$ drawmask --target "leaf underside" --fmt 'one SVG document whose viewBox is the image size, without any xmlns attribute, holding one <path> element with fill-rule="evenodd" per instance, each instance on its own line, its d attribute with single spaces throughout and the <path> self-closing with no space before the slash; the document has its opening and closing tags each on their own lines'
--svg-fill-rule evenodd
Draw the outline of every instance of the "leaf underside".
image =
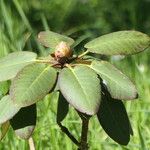
<svg viewBox="0 0 150 150">
<path fill-rule="evenodd" d="M 120 144 L 125 145 L 127 145 L 130 139 L 130 134 L 132 134 L 132 130 L 128 117 L 127 113 L 123 104 L 122 101 L 118 101 L 112 98 L 111 97 L 107 91 L 103 89 L 102 92 L 102 101 L 97 116 L 100 123 L 103 128 L 108 135 L 109 136 L 115 141 Z"/>
<path fill-rule="evenodd" d="M 87 48 L 89 52 L 106 55 L 125 55 L 134 54 L 140 52 L 144 50 L 148 47 L 150 46 L 150 37 L 147 35 L 137 31 L 117 31 L 119 32 L 115 32 L 108 34 L 104 35 L 93 40 L 89 42 L 85 45 L 85 48 Z"/>
<path fill-rule="evenodd" d="M 68 37 L 64 35 L 59 34 L 51 31 L 43 31 L 39 33 L 38 36 L 38 40 L 42 45 L 47 47 L 54 48 L 62 41 L 66 42 L 70 47 L 74 42 L 74 41 L 73 39 Z"/>
<path fill-rule="evenodd" d="M 67 116 L 69 109 L 69 105 L 65 98 L 64 97 L 60 91 L 59 94 L 58 102 L 57 111 L 57 121 L 58 123 L 63 121 L 66 116 Z"/>
<path fill-rule="evenodd" d="M 96 73 L 90 68 L 86 66 L 80 65 L 82 66 L 77 66 L 73 69 L 69 67 L 70 68 L 64 68 L 60 73 L 58 78 L 58 82 L 60 90 L 67 101 L 76 109 L 81 112 L 89 115 L 93 115 L 96 113 L 97 113 L 100 103 L 100 90 L 101 90 L 100 86 L 100 82 L 98 78 Z"/>
<path fill-rule="evenodd" d="M 18 112 L 20 108 L 14 104 L 9 95 L 5 96 L 0 100 L 0 124 L 1 124 L 9 120 Z"/>
<path fill-rule="evenodd" d="M 24 67 L 29 64 L 33 63 L 35 60 L 37 56 L 38 55 L 32 52 L 23 51 L 21 52 L 16 52 L 8 54 L 7 56 L 0 59 L 0 81 L 3 81 L 8 80 L 14 78 L 19 71 Z"/>
<path fill-rule="evenodd" d="M 54 86 L 56 81 L 57 73 L 53 68 L 44 64 L 32 64 L 28 66 L 27 66 L 20 71 L 14 79 L 10 88 L 10 94 L 11 98 L 15 104 L 21 107 L 25 107 L 33 104 L 42 99 Z"/>
<path fill-rule="evenodd" d="M 93 61 L 90 67 L 97 72 L 97 73 L 102 79 L 112 97 L 116 99 L 122 99 L 126 100 L 133 99 L 137 98 L 137 91 L 134 85 L 129 79 L 129 78 L 111 64 L 109 62 L 103 61 Z"/>
<path fill-rule="evenodd" d="M 23 139 L 28 139 L 30 137 L 34 130 L 36 123 L 36 104 L 34 104 L 32 105 L 27 107 L 21 108 L 19 112 L 10 120 L 10 123 L 17 136 L 18 136 Z"/>
</svg>

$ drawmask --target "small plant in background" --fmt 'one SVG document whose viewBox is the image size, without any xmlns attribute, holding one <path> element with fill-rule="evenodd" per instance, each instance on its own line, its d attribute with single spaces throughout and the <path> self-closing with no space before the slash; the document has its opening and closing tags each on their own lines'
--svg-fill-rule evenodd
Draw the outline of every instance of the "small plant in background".
<svg viewBox="0 0 150 150">
<path fill-rule="evenodd" d="M 123 104 L 122 100 L 129 100 L 136 99 L 138 94 L 134 84 L 129 80 L 130 79 L 109 62 L 101 60 L 90 55 L 93 53 L 110 56 L 113 55 L 129 55 L 138 53 L 146 49 L 150 44 L 150 37 L 140 32 L 134 31 L 120 31 L 101 36 L 89 42 L 84 46 L 86 49 L 83 53 L 76 55 L 72 47 L 74 41 L 72 38 L 49 31 L 44 31 L 39 33 L 38 38 L 39 42 L 46 47 L 50 47 L 53 52 L 49 56 L 38 59 L 35 53 L 26 51 L 10 53 L 7 56 L 0 59 L 0 81 L 11 80 L 11 83 L 9 92 L 5 92 L 6 95 L 0 100 L 0 117 L 1 131 L 0 138 L 3 138 L 11 125 L 15 132 L 20 138 L 27 139 L 31 136 L 36 124 L 36 102 L 44 98 L 49 92 L 58 91 L 59 95 L 57 111 L 57 122 L 63 132 L 77 145 L 80 150 L 86 150 L 89 148 L 87 134 L 88 136 L 88 126 L 90 118 L 94 115 L 97 115 L 100 124 L 107 134 L 116 142 L 123 145 L 127 145 L 130 139 L 130 135 L 133 135 L 132 127 L 129 121 L 127 113 Z M 74 107 L 82 121 L 82 128 L 80 140 L 79 142 L 66 127 L 62 125 L 62 122 L 65 118 L 69 109 L 69 104 Z"/>
</svg>

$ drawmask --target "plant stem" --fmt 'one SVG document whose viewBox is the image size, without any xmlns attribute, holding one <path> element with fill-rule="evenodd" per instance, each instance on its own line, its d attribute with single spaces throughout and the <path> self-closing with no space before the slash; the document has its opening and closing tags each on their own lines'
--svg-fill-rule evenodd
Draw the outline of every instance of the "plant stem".
<svg viewBox="0 0 150 150">
<path fill-rule="evenodd" d="M 80 145 L 78 150 L 88 150 L 89 147 L 88 146 L 87 140 L 88 132 L 88 127 L 90 116 L 88 116 L 79 112 L 78 113 L 82 121 L 82 127 L 81 138 Z"/>
<path fill-rule="evenodd" d="M 88 128 L 89 120 L 91 116 L 89 116 L 85 114 L 81 113 L 77 111 L 82 121 L 82 125 L 81 138 L 80 142 L 77 141 L 74 136 L 70 133 L 68 129 L 59 122 L 57 122 L 57 123 L 61 129 L 62 131 L 63 132 L 70 138 L 72 142 L 78 146 L 78 150 L 88 150 L 89 147 L 88 146 L 87 140 L 88 132 Z"/>
<path fill-rule="evenodd" d="M 32 137 L 30 137 L 28 141 L 30 150 L 35 150 L 35 145 Z"/>
<path fill-rule="evenodd" d="M 52 64 L 56 61 L 48 60 L 41 60 L 37 59 L 36 61 L 35 59 L 35 62 L 40 63 L 52 63 Z"/>
<path fill-rule="evenodd" d="M 51 67 L 61 68 L 62 67 L 61 64 L 56 61 L 46 60 L 38 60 L 38 59 L 34 62 L 39 63 L 46 63 L 50 64 Z"/>
<path fill-rule="evenodd" d="M 77 58 L 81 58 L 82 57 L 88 53 L 90 52 L 87 50 L 86 51 L 79 55 Z"/>
<path fill-rule="evenodd" d="M 69 131 L 68 129 L 59 122 L 57 122 L 63 133 L 64 132 L 71 140 L 71 141 L 79 147 L 80 144 L 75 138 Z"/>
<path fill-rule="evenodd" d="M 91 63 L 91 61 L 83 60 L 84 59 L 80 59 L 76 60 L 76 63 L 79 64 L 85 64 L 90 65 Z"/>
</svg>

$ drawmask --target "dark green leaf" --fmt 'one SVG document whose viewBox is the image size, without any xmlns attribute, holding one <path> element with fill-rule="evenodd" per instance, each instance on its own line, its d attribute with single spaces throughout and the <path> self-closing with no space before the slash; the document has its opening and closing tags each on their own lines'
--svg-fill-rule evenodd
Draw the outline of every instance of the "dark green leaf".
<svg viewBox="0 0 150 150">
<path fill-rule="evenodd" d="M 68 37 L 51 31 L 43 31 L 38 34 L 38 39 L 41 44 L 47 47 L 54 48 L 62 41 L 66 42 L 70 47 L 74 42 L 74 40 Z"/>
<path fill-rule="evenodd" d="M 0 82 L 0 90 L 4 96 L 5 95 L 8 93 L 9 85 L 8 81 L 3 81 L 5 82 Z"/>
<path fill-rule="evenodd" d="M 17 75 L 12 82 L 12 84 L 10 88 L 10 95 L 15 104 L 16 104 L 21 107 L 25 107 L 31 105 L 35 103 L 39 100 L 41 99 L 53 88 L 56 81 L 57 73 L 52 67 L 44 65 L 45 64 L 31 64 L 22 69 Z"/>
<path fill-rule="evenodd" d="M 20 109 L 20 107 L 16 106 L 11 99 L 9 95 L 5 96 L 0 100 L 0 124 L 1 124 L 11 119 Z"/>
<path fill-rule="evenodd" d="M 98 75 L 102 78 L 104 84 L 106 85 L 109 92 L 113 98 L 118 99 L 125 99 L 130 100 L 128 99 L 133 99 L 137 98 L 137 91 L 134 85 L 129 79 L 129 78 L 111 64 L 109 62 L 103 61 L 93 61 L 91 65 L 91 68 L 96 71 Z"/>
<path fill-rule="evenodd" d="M 8 54 L 7 56 L 0 59 L 0 81 L 3 81 L 8 80 L 14 78 L 19 71 L 24 67 L 29 64 L 33 63 L 35 60 L 37 56 L 38 55 L 32 52 L 26 52 L 28 51 L 24 52 L 26 51 L 22 52 L 16 52 Z"/>
<path fill-rule="evenodd" d="M 90 115 L 94 115 L 98 110 L 100 103 L 101 98 L 100 93 L 100 82 L 96 73 L 90 68 L 86 66 L 80 65 L 82 66 L 76 66 L 74 69 L 69 67 L 70 68 L 65 68 L 60 72 L 58 80 L 60 90 L 67 101 L 74 107 L 79 111 L 86 114 Z"/>
<path fill-rule="evenodd" d="M 97 113 L 98 119 L 101 125 L 105 131 L 112 139 L 118 143 L 123 145 L 127 145 L 130 139 L 130 124 L 127 113 L 123 104 L 122 101 L 119 101 L 112 98 L 111 97 L 107 91 L 103 88 L 102 93 L 102 99 L 98 114 Z"/>
<path fill-rule="evenodd" d="M 6 122 L 1 125 L 0 126 L 0 142 L 6 134 L 8 130 L 10 125 L 9 121 Z"/>
<path fill-rule="evenodd" d="M 4 82 L 0 82 L 0 99 L 5 96 L 8 92 L 9 88 L 9 82 L 7 81 L 2 81 Z"/>
<path fill-rule="evenodd" d="M 64 97 L 61 92 L 59 92 L 59 96 L 57 110 L 57 122 L 62 122 L 66 116 L 69 110 L 69 105 L 65 98 Z"/>
<path fill-rule="evenodd" d="M 31 135 L 32 134 L 36 124 L 36 104 L 26 107 L 22 108 L 10 121 L 10 123 L 12 127 L 15 131 L 16 135 L 23 139 L 28 139 Z"/>
<path fill-rule="evenodd" d="M 133 130 L 129 119 L 129 128 L 130 136 L 131 134 L 133 137 L 134 132 L 133 134 Z"/>
<path fill-rule="evenodd" d="M 134 54 L 140 52 L 144 50 L 149 46 L 150 46 L 150 37 L 147 35 L 140 32 L 134 31 L 117 31 L 119 32 L 115 32 L 108 34 L 104 35 L 95 39 L 91 41 L 85 45 L 85 48 L 87 48 L 89 52 L 106 55 L 123 55 Z"/>
</svg>

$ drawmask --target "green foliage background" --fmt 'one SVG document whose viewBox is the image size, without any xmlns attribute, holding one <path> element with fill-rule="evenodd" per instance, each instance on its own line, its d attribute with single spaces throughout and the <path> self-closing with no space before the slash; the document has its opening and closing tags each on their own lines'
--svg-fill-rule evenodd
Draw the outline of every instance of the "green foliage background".
<svg viewBox="0 0 150 150">
<path fill-rule="evenodd" d="M 144 32 L 150 35 L 150 0 L 134 0 L 130 1 L 126 0 L 67 0 L 25 0 L 27 1 L 21 0 L 0 0 L 0 57 L 2 57 L 13 51 L 27 50 L 36 52 L 41 56 L 46 55 L 52 50 L 43 48 L 37 41 L 37 33 L 43 30 L 49 29 L 56 32 L 68 35 L 76 40 L 78 45 L 75 50 L 77 54 L 81 50 L 86 42 L 98 36 L 114 31 L 132 29 Z M 125 147 L 118 145 L 107 136 L 99 125 L 96 117 L 92 117 L 90 124 L 89 137 L 89 143 L 92 150 L 113 150 L 111 149 L 120 150 L 146 150 L 150 149 L 150 137 L 149 139 L 150 131 L 150 86 L 150 53 L 148 49 L 144 52 L 133 56 L 129 56 L 122 60 L 118 60 L 116 57 L 108 58 L 115 64 L 135 82 L 139 92 L 139 99 L 135 101 L 129 101 L 125 103 L 134 131 L 134 135 L 131 139 L 130 143 Z M 56 123 L 56 114 L 57 94 L 51 94 L 45 98 L 44 102 L 38 102 L 38 120 L 36 129 L 33 136 L 37 150 L 57 150 L 64 149 L 66 150 L 77 149 L 71 142 L 60 130 Z M 28 142 L 16 138 L 10 129 L 7 135 L 0 144 L 0 149 L 19 150 L 24 150 L 28 149 Z M 69 128 L 76 137 L 79 137 L 80 131 L 80 120 L 75 112 L 71 107 L 69 115 L 63 123 Z M 6 84 L 0 82 L 0 97 L 7 92 Z"/>
</svg>

